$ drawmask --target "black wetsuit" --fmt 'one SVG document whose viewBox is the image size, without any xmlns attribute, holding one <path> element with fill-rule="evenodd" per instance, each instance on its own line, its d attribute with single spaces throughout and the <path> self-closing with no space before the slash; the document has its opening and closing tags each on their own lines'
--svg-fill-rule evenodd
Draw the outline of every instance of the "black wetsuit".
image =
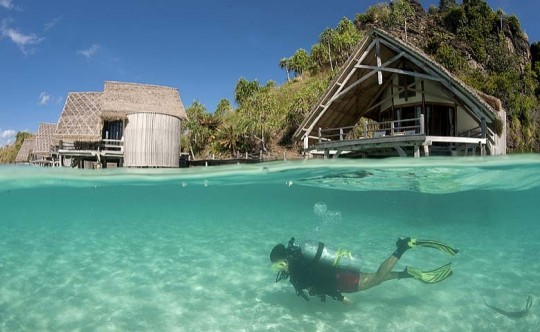
<svg viewBox="0 0 540 332">
<path fill-rule="evenodd" d="M 288 257 L 288 266 L 290 281 L 294 287 L 298 296 L 302 296 L 307 302 L 310 299 L 305 295 L 304 290 L 308 291 L 309 295 L 314 296 L 320 296 L 322 301 L 325 301 L 326 294 L 336 300 L 342 301 L 344 297 L 337 289 L 336 276 L 336 269 L 312 264 L 311 262 L 307 262 L 301 255 L 299 252 Z"/>
</svg>

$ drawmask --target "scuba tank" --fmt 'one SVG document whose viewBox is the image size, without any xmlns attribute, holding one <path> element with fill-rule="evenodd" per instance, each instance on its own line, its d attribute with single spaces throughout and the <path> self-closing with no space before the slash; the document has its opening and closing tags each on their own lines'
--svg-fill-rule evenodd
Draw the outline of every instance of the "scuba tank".
<svg viewBox="0 0 540 332">
<path fill-rule="evenodd" d="M 350 251 L 343 249 L 336 249 L 325 245 L 324 243 L 315 241 L 306 241 L 299 245 L 303 258 L 307 261 L 315 265 L 319 265 L 327 267 L 332 267 L 341 270 L 345 270 L 353 272 L 359 272 L 363 262 L 362 257 L 353 255 Z"/>
</svg>

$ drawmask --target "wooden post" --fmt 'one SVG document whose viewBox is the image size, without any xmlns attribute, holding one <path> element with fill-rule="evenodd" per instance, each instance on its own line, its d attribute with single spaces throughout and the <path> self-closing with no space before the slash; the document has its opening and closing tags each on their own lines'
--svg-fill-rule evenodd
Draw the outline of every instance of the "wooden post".
<svg viewBox="0 0 540 332">
<path fill-rule="evenodd" d="M 367 122 L 368 121 L 364 122 L 364 138 L 368 138 L 368 129 Z"/>
<path fill-rule="evenodd" d="M 322 139 L 322 130 L 320 126 L 318 129 L 318 143 L 321 143 Z"/>
<path fill-rule="evenodd" d="M 424 134 L 425 133 L 424 124 L 424 114 L 421 114 L 420 117 L 420 134 Z"/>
<path fill-rule="evenodd" d="M 343 139 L 343 128 L 338 129 L 340 130 L 340 141 L 344 140 Z"/>
<path fill-rule="evenodd" d="M 415 145 L 414 148 L 414 158 L 419 158 L 420 156 L 420 150 L 418 145 Z"/>
<path fill-rule="evenodd" d="M 392 121 L 391 124 L 391 130 L 390 135 L 393 136 L 394 136 L 394 121 Z"/>
<path fill-rule="evenodd" d="M 483 116 L 481 119 L 481 136 L 482 138 L 486 138 L 487 129 L 486 122 L 485 118 Z"/>
<path fill-rule="evenodd" d="M 325 160 L 329 159 L 329 151 L 330 150 L 326 149 L 324 151 L 324 158 Z"/>
<path fill-rule="evenodd" d="M 379 39 L 377 39 L 376 42 L 376 57 L 377 67 L 380 68 L 382 64 L 381 58 L 380 45 Z M 378 84 L 381 85 L 383 84 L 383 80 L 382 71 L 378 70 L 377 72 L 378 80 Z"/>
</svg>

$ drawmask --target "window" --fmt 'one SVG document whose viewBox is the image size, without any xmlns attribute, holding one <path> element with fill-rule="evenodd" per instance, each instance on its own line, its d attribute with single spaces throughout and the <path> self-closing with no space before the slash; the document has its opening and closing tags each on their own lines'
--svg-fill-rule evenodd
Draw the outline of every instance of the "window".
<svg viewBox="0 0 540 332">
<path fill-rule="evenodd" d="M 409 97 L 413 97 L 416 96 L 416 90 L 415 77 L 413 76 L 403 74 L 399 74 L 398 77 L 398 83 L 400 91 L 399 96 L 399 98 L 407 100 Z"/>
</svg>

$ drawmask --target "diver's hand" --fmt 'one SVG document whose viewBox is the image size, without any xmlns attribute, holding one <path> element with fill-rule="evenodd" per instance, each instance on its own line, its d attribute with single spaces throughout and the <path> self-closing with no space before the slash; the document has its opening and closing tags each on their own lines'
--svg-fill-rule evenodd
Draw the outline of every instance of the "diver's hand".
<svg viewBox="0 0 540 332">
<path fill-rule="evenodd" d="M 348 299 L 350 298 L 344 297 L 343 298 L 342 303 L 349 305 L 353 303 L 352 300 Z"/>
</svg>

